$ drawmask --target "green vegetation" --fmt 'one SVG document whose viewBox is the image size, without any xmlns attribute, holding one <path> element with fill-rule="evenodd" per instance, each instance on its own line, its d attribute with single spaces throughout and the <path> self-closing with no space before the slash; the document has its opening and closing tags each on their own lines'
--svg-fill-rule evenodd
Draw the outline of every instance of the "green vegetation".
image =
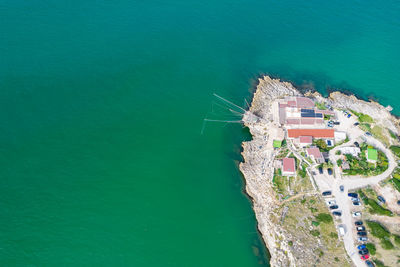
<svg viewBox="0 0 400 267">
<path fill-rule="evenodd" d="M 383 249 L 388 250 L 392 249 L 395 247 L 394 246 L 390 240 L 391 235 L 389 231 L 383 226 L 379 223 L 374 221 L 368 221 L 366 222 L 370 230 L 372 235 L 380 239 L 380 244 Z"/>
<path fill-rule="evenodd" d="M 375 262 L 376 267 L 387 267 L 383 262 L 377 259 L 373 259 L 374 264 Z"/>
<path fill-rule="evenodd" d="M 326 110 L 327 109 L 324 102 L 316 102 L 315 105 L 319 110 Z"/>
<path fill-rule="evenodd" d="M 390 135 L 393 139 L 398 140 L 398 137 L 394 132 L 389 129 L 388 130 Z"/>
<path fill-rule="evenodd" d="M 367 123 L 362 123 L 359 125 L 360 129 L 363 129 L 361 130 L 368 132 L 366 131 L 371 131 L 371 125 Z"/>
<path fill-rule="evenodd" d="M 320 213 L 314 218 L 316 218 L 318 222 L 329 223 L 333 222 L 333 218 L 332 218 L 331 214 L 327 213 Z"/>
<path fill-rule="evenodd" d="M 400 247 L 400 236 L 398 235 L 393 235 L 395 244 Z"/>
<path fill-rule="evenodd" d="M 391 242 L 390 240 L 386 239 L 382 239 L 380 245 L 381 245 L 383 249 L 388 250 L 393 249 L 394 247 L 394 246 Z"/>
<path fill-rule="evenodd" d="M 337 155 L 341 155 L 341 151 L 339 150 L 338 150 L 334 153 Z"/>
<path fill-rule="evenodd" d="M 369 251 L 371 255 L 375 255 L 376 253 L 376 248 L 374 244 L 372 243 L 368 243 L 367 242 L 366 247 Z"/>
<path fill-rule="evenodd" d="M 370 131 L 375 137 L 381 141 L 386 145 L 388 146 L 390 144 L 388 138 L 387 139 L 387 134 L 385 133 L 383 128 L 379 126 L 375 125 Z"/>
<path fill-rule="evenodd" d="M 374 200 L 367 197 L 362 190 L 358 190 L 360 197 L 364 204 L 369 207 L 368 211 L 372 214 L 375 214 L 387 216 L 392 216 L 393 214 L 390 210 L 386 209 L 380 205 L 379 205 L 377 201 Z"/>
<path fill-rule="evenodd" d="M 303 164 L 300 169 L 299 167 L 298 174 L 301 178 L 305 178 L 307 174 L 306 172 L 306 168 Z"/>
<path fill-rule="evenodd" d="M 310 231 L 311 235 L 316 236 L 320 236 L 320 232 L 318 230 L 314 229 Z"/>
<path fill-rule="evenodd" d="M 390 181 L 393 183 L 395 189 L 399 191 L 400 193 L 400 179 L 394 177 L 396 176 L 394 174 L 393 177 Z"/>
<path fill-rule="evenodd" d="M 367 151 L 368 156 L 368 160 L 372 160 L 376 161 L 378 158 L 378 152 L 377 150 L 372 148 L 368 148 Z"/>
<path fill-rule="evenodd" d="M 330 120 L 332 116 L 333 115 L 324 114 L 324 120 Z"/>
<path fill-rule="evenodd" d="M 389 239 L 391 235 L 389 231 L 379 223 L 374 221 L 366 221 L 367 224 L 371 231 L 371 234 L 376 237 L 382 240 L 387 239 Z"/>
<path fill-rule="evenodd" d="M 366 156 L 366 152 L 370 147 L 364 143 L 360 145 L 361 152 L 358 157 L 355 157 L 350 154 L 346 154 L 345 157 L 351 168 L 342 172 L 348 175 L 353 175 L 374 176 L 380 174 L 388 169 L 388 160 L 384 153 L 380 151 L 376 150 L 377 152 L 377 159 L 376 164 L 368 162 Z"/>
<path fill-rule="evenodd" d="M 360 123 L 366 122 L 367 123 L 372 123 L 375 121 L 368 115 L 363 113 L 359 113 L 353 110 L 350 111 L 357 116 Z"/>
<path fill-rule="evenodd" d="M 340 167 L 341 167 L 343 162 L 342 159 L 338 159 L 337 161 L 337 165 Z"/>
<path fill-rule="evenodd" d="M 289 241 L 288 244 L 289 246 L 293 246 L 293 241 Z"/>
<path fill-rule="evenodd" d="M 319 148 L 320 150 L 325 152 L 328 151 L 328 147 L 326 143 L 323 139 L 314 139 L 313 142 L 313 144 Z"/>
<path fill-rule="evenodd" d="M 396 146 L 392 145 L 391 147 L 390 145 L 390 148 L 394 154 L 398 157 L 400 157 L 400 146 Z"/>
<path fill-rule="evenodd" d="M 320 222 L 314 221 L 312 221 L 312 225 L 317 226 L 321 225 L 320 224 Z"/>
<path fill-rule="evenodd" d="M 273 140 L 273 147 L 276 148 L 280 148 L 282 145 L 282 141 L 278 140 Z"/>
</svg>

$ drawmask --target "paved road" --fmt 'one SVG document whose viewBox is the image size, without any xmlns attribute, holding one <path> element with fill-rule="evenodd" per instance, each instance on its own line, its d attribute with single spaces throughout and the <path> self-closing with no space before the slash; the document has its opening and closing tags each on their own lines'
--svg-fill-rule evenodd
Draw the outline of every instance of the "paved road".
<svg viewBox="0 0 400 267">
<path fill-rule="evenodd" d="M 352 213 L 360 209 L 352 205 L 352 203 L 347 195 L 349 191 L 372 185 L 376 185 L 381 181 L 389 177 L 397 165 L 396 161 L 392 152 L 388 149 L 378 140 L 370 136 L 366 136 L 362 130 L 357 127 L 351 127 L 352 121 L 341 117 L 341 121 L 345 120 L 345 125 L 340 126 L 349 129 L 347 131 L 350 141 L 335 148 L 330 151 L 330 158 L 334 165 L 334 176 L 324 175 L 317 175 L 316 178 L 322 179 L 316 183 L 321 182 L 325 188 L 320 190 L 322 191 L 330 189 L 335 197 L 336 202 L 342 212 L 341 220 L 341 224 L 345 225 L 346 232 L 343 238 L 345 248 L 348 254 L 356 266 L 366 266 L 364 262 L 361 260 L 356 247 L 356 231 L 354 223 L 358 218 L 353 218 Z M 376 176 L 367 178 L 359 176 L 342 176 L 340 169 L 337 165 L 336 162 L 337 157 L 335 153 L 339 147 L 352 145 L 356 141 L 362 141 L 374 146 L 383 152 L 387 156 L 389 165 L 387 170 L 381 174 Z M 340 192 L 340 185 L 343 185 L 345 189 L 344 192 Z"/>
</svg>

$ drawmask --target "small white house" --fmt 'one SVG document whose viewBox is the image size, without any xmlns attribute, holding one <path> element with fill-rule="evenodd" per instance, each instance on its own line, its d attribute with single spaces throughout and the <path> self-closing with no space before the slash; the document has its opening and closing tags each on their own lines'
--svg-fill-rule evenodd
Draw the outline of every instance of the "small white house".
<svg viewBox="0 0 400 267">
<path fill-rule="evenodd" d="M 349 146 L 347 147 L 343 147 L 339 148 L 339 152 L 340 150 L 342 154 L 350 154 L 355 157 L 359 157 L 358 156 L 361 151 L 360 148 L 356 147 L 353 147 Z"/>
<path fill-rule="evenodd" d="M 347 136 L 345 132 L 343 132 L 335 131 L 334 135 L 335 143 L 338 143 L 343 141 L 346 140 Z"/>
</svg>

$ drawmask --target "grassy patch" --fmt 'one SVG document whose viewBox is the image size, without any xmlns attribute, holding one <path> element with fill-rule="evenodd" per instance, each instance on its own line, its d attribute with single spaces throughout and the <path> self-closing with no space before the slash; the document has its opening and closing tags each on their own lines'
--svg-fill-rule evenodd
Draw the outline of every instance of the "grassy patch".
<svg viewBox="0 0 400 267">
<path fill-rule="evenodd" d="M 398 137 L 394 132 L 389 129 L 388 130 L 390 135 L 393 139 L 398 140 Z"/>
<path fill-rule="evenodd" d="M 376 246 L 372 243 L 368 243 L 367 242 L 366 247 L 369 251 L 371 255 L 375 255 L 376 253 Z"/>
<path fill-rule="evenodd" d="M 395 244 L 400 247 L 400 236 L 398 235 L 393 235 Z"/>
<path fill-rule="evenodd" d="M 387 267 L 383 262 L 377 259 L 374 259 L 373 262 L 375 263 L 376 267 Z"/>
<path fill-rule="evenodd" d="M 390 148 L 394 154 L 398 157 L 400 157 L 400 146 L 396 146 L 392 145 L 391 147 L 390 145 Z"/>
<path fill-rule="evenodd" d="M 316 236 L 320 236 L 320 232 L 318 230 L 314 229 L 310 231 L 311 235 Z"/>
<path fill-rule="evenodd" d="M 388 250 L 393 249 L 394 247 L 394 246 L 389 239 L 381 239 L 381 241 L 380 245 L 381 245 L 383 249 Z"/>
<path fill-rule="evenodd" d="M 315 217 L 318 222 L 329 223 L 333 222 L 333 219 L 331 214 L 327 213 L 320 213 L 316 216 Z"/>
<path fill-rule="evenodd" d="M 350 111 L 357 116 L 359 121 L 359 122 L 363 123 L 364 122 L 368 123 L 372 123 L 374 122 L 373 118 L 366 114 L 357 112 L 353 110 Z"/>
<path fill-rule="evenodd" d="M 389 141 L 386 134 L 384 133 L 384 129 L 382 127 L 378 126 L 374 126 L 371 130 L 370 132 L 378 139 L 382 141 L 384 144 L 389 145 Z"/>
<path fill-rule="evenodd" d="M 391 235 L 389 231 L 379 223 L 374 221 L 368 221 L 366 222 L 371 231 L 371 234 L 376 237 L 380 239 L 385 239 L 385 238 L 389 239 Z"/>
<path fill-rule="evenodd" d="M 316 102 L 315 105 L 318 109 L 322 110 L 326 110 L 327 109 L 324 102 Z"/>
</svg>

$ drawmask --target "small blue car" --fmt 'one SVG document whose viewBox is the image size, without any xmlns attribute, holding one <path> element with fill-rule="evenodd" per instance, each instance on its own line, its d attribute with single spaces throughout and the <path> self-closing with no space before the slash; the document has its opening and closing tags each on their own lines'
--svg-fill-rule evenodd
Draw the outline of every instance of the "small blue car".
<svg viewBox="0 0 400 267">
<path fill-rule="evenodd" d="M 366 247 L 366 245 L 364 244 L 360 245 L 356 248 L 359 250 L 365 249 Z"/>
</svg>

